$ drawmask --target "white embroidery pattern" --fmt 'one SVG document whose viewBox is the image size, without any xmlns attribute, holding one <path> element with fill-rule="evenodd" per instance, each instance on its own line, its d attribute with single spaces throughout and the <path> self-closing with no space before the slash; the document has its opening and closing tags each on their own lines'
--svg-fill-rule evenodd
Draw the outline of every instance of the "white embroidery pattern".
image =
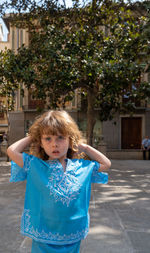
<svg viewBox="0 0 150 253">
<path fill-rule="evenodd" d="M 54 162 L 50 162 L 51 170 L 52 168 L 51 174 L 49 178 L 49 181 L 47 185 L 50 191 L 49 193 L 54 196 L 55 200 L 55 202 L 60 201 L 68 206 L 72 200 L 76 199 L 80 192 L 81 185 L 78 181 L 78 180 L 75 176 L 75 172 L 72 165 L 71 167 L 69 164 L 69 169 L 64 173 L 62 166 L 56 161 L 52 161 Z"/>
<path fill-rule="evenodd" d="M 75 232 L 77 233 L 72 233 L 68 235 L 66 234 L 61 235 L 58 233 L 54 233 L 48 232 L 47 234 L 44 230 L 38 231 L 38 229 L 34 229 L 30 221 L 31 216 L 30 215 L 30 211 L 29 209 L 25 209 L 22 216 L 21 228 L 21 232 L 25 235 L 27 235 L 36 240 L 36 239 L 41 242 L 52 243 L 50 242 L 55 242 L 58 244 L 65 243 L 70 242 L 68 243 L 73 243 L 82 239 L 87 235 L 88 231 L 89 223 L 88 226 L 86 228 L 80 231 Z"/>
<path fill-rule="evenodd" d="M 35 158 L 31 156 L 25 154 L 25 161 L 24 168 L 25 166 L 25 171 L 29 171 L 29 170 L 31 166 L 30 165 L 31 161 Z"/>
<path fill-rule="evenodd" d="M 24 167 L 22 168 L 16 164 L 16 163 L 12 161 L 11 164 L 11 176 L 10 181 L 14 182 L 21 181 L 25 180 L 27 176 L 27 174 L 30 169 L 30 164 L 33 159 L 33 157 L 25 154 L 24 152 L 25 160 Z"/>
</svg>

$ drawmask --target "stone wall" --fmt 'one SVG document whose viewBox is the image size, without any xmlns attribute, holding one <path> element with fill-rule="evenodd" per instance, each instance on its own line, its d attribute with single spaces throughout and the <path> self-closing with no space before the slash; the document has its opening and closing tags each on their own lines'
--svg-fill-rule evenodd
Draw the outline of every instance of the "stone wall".
<svg viewBox="0 0 150 253">
<path fill-rule="evenodd" d="M 9 115 L 9 128 L 8 145 L 9 145 L 20 139 L 24 137 L 24 112 L 19 112 L 21 111 L 16 112 L 17 111 L 13 112 L 10 112 Z"/>
</svg>

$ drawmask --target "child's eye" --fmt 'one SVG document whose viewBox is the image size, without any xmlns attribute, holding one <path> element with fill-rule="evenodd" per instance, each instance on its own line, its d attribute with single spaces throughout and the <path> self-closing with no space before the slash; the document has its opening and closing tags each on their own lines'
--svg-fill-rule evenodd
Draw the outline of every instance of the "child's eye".
<svg viewBox="0 0 150 253">
<path fill-rule="evenodd" d="M 52 139 L 50 137 L 46 137 L 45 139 L 46 141 L 50 141 Z"/>
<path fill-rule="evenodd" d="M 58 136 L 59 141 L 60 140 L 64 139 L 64 136 L 60 136 L 62 135 Z"/>
</svg>

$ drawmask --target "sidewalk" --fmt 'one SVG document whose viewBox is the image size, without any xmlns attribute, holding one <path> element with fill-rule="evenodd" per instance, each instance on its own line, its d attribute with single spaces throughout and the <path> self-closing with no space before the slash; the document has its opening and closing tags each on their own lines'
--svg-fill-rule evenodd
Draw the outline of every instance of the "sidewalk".
<svg viewBox="0 0 150 253">
<path fill-rule="evenodd" d="M 113 160 L 111 169 L 109 172 L 109 184 L 105 185 L 93 185 L 92 190 L 92 194 L 90 210 L 91 218 L 91 225 L 89 234 L 85 241 L 82 244 L 81 249 L 81 253 L 150 253 L 150 161 L 132 160 Z M 9 183 L 9 178 L 10 174 L 9 163 L 5 162 L 0 162 L 0 253 L 30 253 L 30 239 L 26 239 L 19 234 L 20 226 L 20 221 L 24 197 L 25 183 Z"/>
</svg>

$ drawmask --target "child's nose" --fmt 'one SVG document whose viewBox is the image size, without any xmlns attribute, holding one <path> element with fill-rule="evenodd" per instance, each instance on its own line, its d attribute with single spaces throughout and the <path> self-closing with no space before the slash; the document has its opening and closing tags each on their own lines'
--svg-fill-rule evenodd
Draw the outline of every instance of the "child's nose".
<svg viewBox="0 0 150 253">
<path fill-rule="evenodd" d="M 55 140 L 53 140 L 52 145 L 54 147 L 58 146 L 57 145 L 57 141 Z"/>
</svg>

